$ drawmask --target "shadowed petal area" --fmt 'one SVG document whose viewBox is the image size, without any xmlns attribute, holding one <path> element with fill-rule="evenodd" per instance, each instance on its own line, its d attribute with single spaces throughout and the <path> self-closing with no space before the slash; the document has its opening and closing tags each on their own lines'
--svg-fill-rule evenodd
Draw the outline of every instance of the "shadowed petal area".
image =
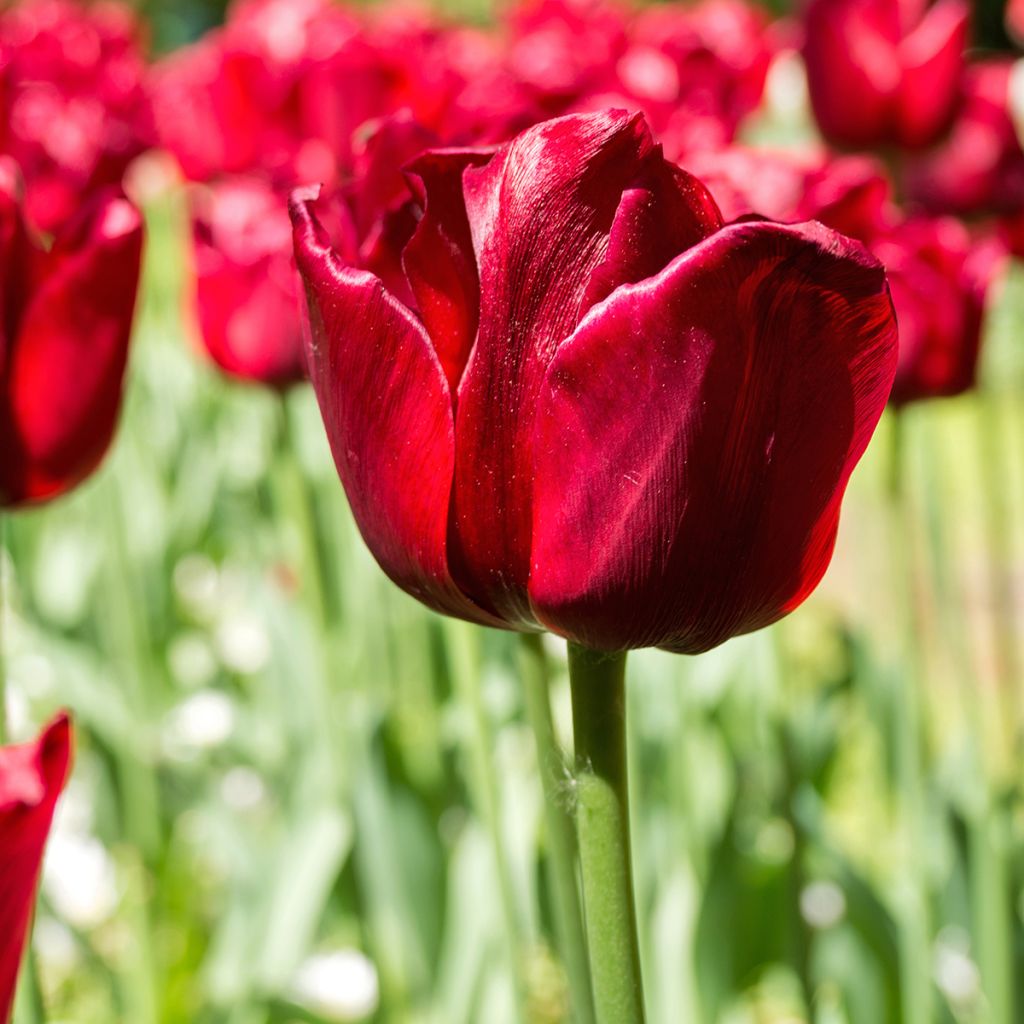
<svg viewBox="0 0 1024 1024">
<path fill-rule="evenodd" d="M 71 730 L 68 717 L 59 714 L 34 743 L 0 748 L 0 1021 L 7 1021 L 11 1012 L 20 961 L 24 948 L 35 899 L 36 886 L 44 848 L 58 797 L 65 783 L 70 762 Z"/>
<path fill-rule="evenodd" d="M 344 266 L 335 255 L 311 208 L 316 191 L 296 190 L 290 200 L 296 259 L 306 287 L 311 333 L 308 349 L 309 369 L 339 474 L 360 531 L 379 564 L 398 586 L 436 610 L 481 623 L 500 625 L 474 606 L 454 585 L 447 568 L 446 533 L 454 460 L 454 436 L 451 401 L 443 371 L 422 325 L 372 274 Z"/>
<path fill-rule="evenodd" d="M 0 500 L 8 505 L 39 501 L 68 490 L 95 469 L 109 445 L 117 420 L 138 280 L 142 241 L 142 224 L 139 212 L 121 195 L 109 191 L 80 217 L 39 262 L 31 296 L 23 310 L 16 338 L 9 338 L 1 412 L 5 437 L 12 440 L 0 467 Z"/>
<path fill-rule="evenodd" d="M 427 152 L 407 166 L 407 175 L 424 211 L 415 233 L 404 250 L 402 262 L 420 313 L 446 375 L 451 391 L 455 394 L 476 335 L 479 315 L 479 282 L 462 188 L 462 176 L 467 167 L 479 166 L 490 159 L 492 151 L 461 149 Z"/>
<path fill-rule="evenodd" d="M 457 453 L 452 529 L 452 569 L 464 590 L 508 620 L 534 623 L 527 596 L 531 524 L 533 427 L 538 394 L 550 359 L 589 307 L 594 272 L 615 283 L 650 273 L 651 256 L 638 237 L 650 217 L 640 212 L 648 201 L 660 205 L 658 177 L 663 159 L 642 118 L 618 110 L 556 119 L 533 127 L 498 152 L 485 167 L 464 171 L 464 194 L 480 281 L 480 331 L 460 384 L 456 422 Z M 710 199 L 702 188 L 693 187 L 682 228 L 687 241 L 694 239 Z M 622 194 L 638 187 L 646 192 L 631 213 Z M 660 204 L 665 217 L 677 215 L 684 201 Z"/>
<path fill-rule="evenodd" d="M 592 311 L 552 361 L 538 411 L 530 595 L 536 615 L 548 628 L 589 646 L 609 650 L 656 645 L 694 654 L 776 620 L 806 597 L 822 576 L 831 556 L 842 493 L 885 405 L 896 366 L 896 326 L 882 268 L 861 246 L 814 224 L 796 226 L 750 223 L 731 226 L 679 258 L 654 279 L 621 288 Z"/>
</svg>

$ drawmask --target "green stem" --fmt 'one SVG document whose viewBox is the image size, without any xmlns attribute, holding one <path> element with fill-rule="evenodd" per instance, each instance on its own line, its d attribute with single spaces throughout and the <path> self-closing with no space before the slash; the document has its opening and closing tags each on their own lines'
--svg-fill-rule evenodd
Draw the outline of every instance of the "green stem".
<svg viewBox="0 0 1024 1024">
<path fill-rule="evenodd" d="M 631 860 L 626 746 L 625 653 L 603 654 L 569 643 L 569 666 L 575 743 L 577 823 L 586 923 L 597 1024 L 643 1024 L 645 1018 Z"/>
<path fill-rule="evenodd" d="M 570 814 L 562 752 L 555 734 L 550 705 L 548 667 L 540 636 L 536 634 L 522 634 L 520 663 L 528 718 L 536 741 L 538 767 L 545 799 L 545 817 L 547 832 L 547 854 L 557 942 L 567 975 L 573 1018 L 577 1024 L 594 1024 L 595 1016 L 576 866 L 576 838 Z"/>
</svg>

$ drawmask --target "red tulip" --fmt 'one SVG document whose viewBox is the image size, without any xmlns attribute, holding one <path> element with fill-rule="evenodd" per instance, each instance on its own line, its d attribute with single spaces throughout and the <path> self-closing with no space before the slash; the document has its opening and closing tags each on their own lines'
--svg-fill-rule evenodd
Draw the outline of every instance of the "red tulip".
<svg viewBox="0 0 1024 1024">
<path fill-rule="evenodd" d="M 33 743 L 0 748 L 0 1023 L 10 1019 L 20 962 L 27 939 L 42 856 L 57 800 L 67 778 L 71 755 L 71 727 L 66 715 L 58 715 Z"/>
<path fill-rule="evenodd" d="M 900 338 L 899 364 L 890 401 L 901 405 L 913 400 L 956 395 L 971 389 L 975 384 L 981 343 L 983 319 L 993 285 L 998 281 L 1004 262 L 1002 246 L 992 241 L 974 243 L 963 224 L 951 217 L 934 219 L 916 218 L 900 224 L 886 236 L 875 240 L 871 248 L 886 267 L 899 322 Z"/>
<path fill-rule="evenodd" d="M 32 223 L 51 234 L 75 216 L 86 195 L 100 186 L 118 184 L 130 160 L 149 144 L 151 134 L 150 113 L 143 86 L 145 66 L 138 22 L 130 7 L 114 3 L 84 5 L 66 0 L 32 0 L 0 14 L 0 152 L 16 158 L 27 182 L 27 206 Z"/>
<path fill-rule="evenodd" d="M 871 157 L 857 156 L 830 157 L 821 152 L 777 151 L 732 146 L 726 149 L 692 154 L 686 161 L 687 168 L 699 177 L 710 190 L 728 222 L 751 214 L 786 222 L 816 220 L 841 233 L 865 242 L 870 241 L 891 218 L 888 182 L 882 168 Z"/>
<path fill-rule="evenodd" d="M 804 54 L 812 105 L 821 131 L 831 143 L 854 148 L 888 146 L 919 148 L 937 141 L 948 129 L 957 110 L 971 5 L 962 0 L 810 0 L 806 13 Z"/>
<path fill-rule="evenodd" d="M 566 117 L 533 127 L 494 152 L 436 150 L 408 168 L 423 215 L 402 259 L 414 306 L 402 302 L 375 276 L 345 263 L 318 224 L 312 192 L 299 190 L 291 200 L 297 260 L 306 285 L 312 333 L 310 370 L 342 482 L 368 546 L 394 581 L 432 608 L 475 621 L 529 631 L 544 627 L 591 647 L 611 650 L 652 645 L 694 653 L 778 619 L 806 598 L 829 564 L 843 489 L 885 405 L 896 364 L 896 328 L 882 268 L 862 247 L 817 225 L 723 224 L 714 202 L 700 182 L 665 160 L 640 116 L 607 112 Z"/>
<path fill-rule="evenodd" d="M 94 470 L 107 449 L 117 421 L 141 257 L 142 227 L 140 214 L 124 197 L 110 189 L 94 197 L 61 233 L 47 252 L 28 233 L 20 208 L 16 170 L 8 160 L 0 164 L 0 279 L 3 283 L 3 333 L 0 346 L 0 433 L 5 440 L 0 467 L 0 505 L 12 506 L 41 501 L 69 490 Z"/>
<path fill-rule="evenodd" d="M 295 269 L 286 196 L 259 177 L 239 175 L 222 179 L 210 186 L 194 186 L 191 193 L 197 318 L 201 340 L 212 359 L 229 375 L 282 388 L 305 378 L 299 282 Z M 364 127 L 353 148 L 355 178 L 330 206 L 332 237 L 352 262 L 371 270 L 398 289 L 402 288 L 401 251 L 416 227 L 400 167 L 437 140 L 407 115 L 398 115 Z"/>
<path fill-rule="evenodd" d="M 973 64 L 966 76 L 964 105 L 947 142 L 932 152 L 909 163 L 906 179 L 908 197 L 931 212 L 964 215 L 991 214 L 1014 214 L 1024 210 L 1024 155 L 1009 108 L 1009 90 L 1013 62 L 1007 58 Z"/>
<path fill-rule="evenodd" d="M 1008 0 L 1006 7 L 1005 17 L 1007 30 L 1018 42 L 1024 41 L 1024 0 Z"/>
</svg>

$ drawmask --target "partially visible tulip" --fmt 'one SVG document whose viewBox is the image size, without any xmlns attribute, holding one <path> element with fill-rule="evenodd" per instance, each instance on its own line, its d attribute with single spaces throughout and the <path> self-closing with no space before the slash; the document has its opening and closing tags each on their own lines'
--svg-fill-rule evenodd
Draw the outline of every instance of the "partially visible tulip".
<svg viewBox="0 0 1024 1024">
<path fill-rule="evenodd" d="M 116 3 L 79 4 L 70 0 L 29 0 L 0 15 L 0 152 L 16 158 L 26 179 L 28 213 L 33 223 L 47 233 L 55 232 L 76 215 L 87 194 L 100 186 L 119 184 L 129 162 L 151 143 L 152 131 L 149 106 L 144 87 L 145 64 L 138 20 L 129 6 Z"/>
<path fill-rule="evenodd" d="M 971 389 L 976 383 L 985 311 L 1005 263 L 1003 246 L 993 240 L 974 242 L 963 224 L 952 217 L 916 218 L 905 221 L 874 242 L 871 248 L 886 267 L 899 322 L 900 354 L 891 400 L 896 406 L 915 400 L 958 395 Z"/>
<path fill-rule="evenodd" d="M 685 165 L 708 186 L 727 222 L 753 214 L 784 222 L 815 220 L 845 235 L 868 243 L 893 217 L 889 183 L 882 167 L 871 157 L 853 155 L 836 157 L 817 151 L 771 150 L 731 146 L 726 149 L 692 154 Z"/>
<path fill-rule="evenodd" d="M 403 303 L 379 278 L 344 261 L 318 223 L 314 194 L 300 189 L 292 198 L 296 256 L 306 285 L 311 325 L 310 369 L 337 467 L 364 538 L 383 569 L 406 591 L 437 610 L 481 623 L 528 631 L 546 628 L 588 647 L 611 650 L 655 645 L 682 652 L 699 652 L 786 615 L 813 590 L 830 561 L 843 491 L 886 403 L 896 364 L 896 326 L 882 268 L 861 246 L 820 226 L 753 222 L 726 226 L 702 183 L 665 160 L 642 118 L 618 111 L 565 117 L 532 127 L 496 151 L 433 151 L 407 169 L 422 214 L 402 261 L 413 303 Z"/>
<path fill-rule="evenodd" d="M 804 55 L 813 110 L 822 133 L 833 144 L 852 148 L 895 147 L 914 149 L 934 144 L 949 128 L 957 111 L 971 9 L 964 0 L 812 0 L 806 9 Z"/>
<path fill-rule="evenodd" d="M 996 59 L 973 64 L 966 75 L 964 104 L 947 142 L 933 151 L 910 162 L 905 179 L 908 198 L 931 212 L 963 215 L 1014 214 L 1024 210 L 1024 155 L 1009 106 L 1012 59 Z"/>
<path fill-rule="evenodd" d="M 1007 0 L 1005 14 L 1006 28 L 1010 35 L 1019 42 L 1024 42 L 1024 0 Z"/>
<path fill-rule="evenodd" d="M 227 176 L 209 185 L 193 185 L 190 195 L 193 230 L 196 313 L 201 341 L 214 362 L 228 374 L 241 379 L 281 388 L 305 379 L 300 283 L 295 269 L 286 194 L 256 175 Z M 397 288 L 401 288 L 401 252 L 417 226 L 400 168 L 437 139 L 405 113 L 364 126 L 353 144 L 354 177 L 347 187 L 333 194 L 328 220 L 333 240 L 353 263 L 376 273 Z"/>
<path fill-rule="evenodd" d="M 55 497 L 76 485 L 94 470 L 109 446 L 118 416 L 141 259 L 142 223 L 137 209 L 116 190 L 105 190 L 91 199 L 46 250 L 32 237 L 22 213 L 17 171 L 11 160 L 0 161 L 0 271 L 3 332 L 0 336 L 0 436 L 4 437 L 0 463 L 0 506 L 16 506 Z"/>
<path fill-rule="evenodd" d="M 34 742 L 0 748 L 0 1023 L 10 1019 L 21 958 L 27 941 L 43 853 L 57 801 L 66 781 L 71 758 L 71 726 L 66 715 L 58 715 Z"/>
</svg>

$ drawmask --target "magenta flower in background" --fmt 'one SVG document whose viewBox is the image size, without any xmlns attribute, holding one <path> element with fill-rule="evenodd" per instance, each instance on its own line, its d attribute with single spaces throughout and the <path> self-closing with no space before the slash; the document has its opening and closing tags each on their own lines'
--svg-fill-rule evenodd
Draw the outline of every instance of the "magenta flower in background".
<svg viewBox="0 0 1024 1024">
<path fill-rule="evenodd" d="M 996 240 L 974 241 L 963 224 L 953 217 L 908 219 L 872 243 L 872 249 L 885 266 L 898 316 L 900 335 L 900 355 L 891 400 L 897 405 L 920 399 L 953 396 L 971 390 L 976 382 L 985 312 L 1005 269 L 1005 250 Z"/>
<path fill-rule="evenodd" d="M 988 215 L 1013 214 L 1024 210 L 1024 155 L 1009 108 L 1009 91 L 1013 60 L 996 59 L 976 63 L 970 67 L 965 78 L 963 108 L 954 125 L 948 141 L 932 152 L 919 156 L 909 163 L 906 176 L 908 199 L 932 212 L 965 215 Z"/>
<path fill-rule="evenodd" d="M 966 0 L 810 0 L 806 10 L 804 52 L 811 101 L 817 122 L 826 139 L 837 146 L 859 148 L 891 146 L 914 149 L 934 144 L 950 127 L 958 106 L 971 9 Z"/>
<path fill-rule="evenodd" d="M 0 151 L 18 161 L 25 179 L 27 209 L 32 222 L 45 233 L 55 232 L 76 215 L 87 194 L 99 186 L 119 184 L 129 162 L 152 142 L 151 116 L 144 88 L 145 66 L 139 23 L 129 6 L 112 3 L 82 4 L 64 0 L 29 0 L 0 13 Z"/>
<path fill-rule="evenodd" d="M 89 199 L 47 251 L 33 237 L 24 219 L 17 168 L 8 157 L 0 159 L 0 273 L 4 330 L 0 340 L 0 435 L 5 440 L 0 466 L 0 506 L 16 506 L 50 499 L 74 487 L 95 469 L 109 446 L 117 422 L 140 267 L 143 222 L 136 208 L 115 189 L 105 189 Z"/>
<path fill-rule="evenodd" d="M 383 569 L 404 589 L 437 610 L 483 623 L 527 630 L 546 628 L 592 648 L 612 650 L 653 645 L 694 653 L 776 620 L 804 600 L 830 560 L 842 492 L 888 398 L 896 361 L 895 323 L 882 268 L 864 248 L 818 225 L 724 224 L 701 182 L 666 161 L 641 118 L 616 111 L 563 117 L 531 128 L 493 153 L 468 150 L 428 152 L 407 169 L 422 216 L 401 260 L 414 303 L 403 302 L 374 275 L 348 264 L 319 225 L 313 195 L 302 190 L 293 197 L 296 255 L 306 285 L 312 331 L 311 374 L 341 479 L 364 537 Z"/>
<path fill-rule="evenodd" d="M 196 314 L 200 340 L 213 361 L 231 376 L 280 388 L 306 379 L 300 283 L 295 267 L 286 192 L 254 174 L 222 177 L 210 185 L 192 185 L 190 192 L 193 239 Z M 405 113 L 365 125 L 353 146 L 353 178 L 346 187 L 333 191 L 330 204 L 325 198 L 321 210 L 334 242 L 353 265 L 364 266 L 400 291 L 403 284 L 401 253 L 417 224 L 401 167 L 438 140 Z"/>
<path fill-rule="evenodd" d="M 28 936 L 41 862 L 55 807 L 68 775 L 71 758 L 71 725 L 66 715 L 58 715 L 34 742 L 18 746 L 0 747 L 0 1023 L 10 1019 L 21 958 Z"/>
</svg>

